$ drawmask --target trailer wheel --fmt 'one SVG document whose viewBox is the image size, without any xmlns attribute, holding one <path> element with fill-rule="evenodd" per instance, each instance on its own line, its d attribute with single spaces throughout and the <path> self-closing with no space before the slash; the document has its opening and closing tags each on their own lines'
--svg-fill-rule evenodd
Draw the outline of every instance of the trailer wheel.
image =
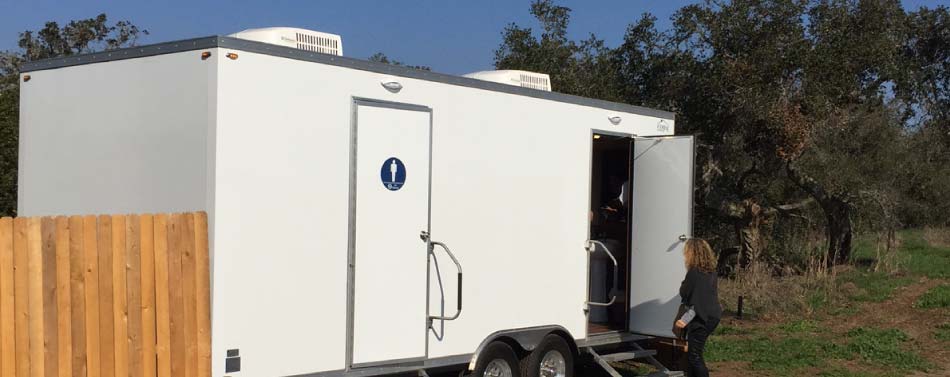
<svg viewBox="0 0 950 377">
<path fill-rule="evenodd" d="M 471 376 L 478 377 L 521 377 L 517 355 L 511 347 L 505 343 L 496 341 L 489 344 L 479 356 L 474 370 Z"/>
<path fill-rule="evenodd" d="M 567 342 L 560 336 L 553 334 L 548 334 L 541 342 L 521 363 L 522 373 L 522 377 L 574 377 L 574 365 L 573 354 Z"/>
</svg>

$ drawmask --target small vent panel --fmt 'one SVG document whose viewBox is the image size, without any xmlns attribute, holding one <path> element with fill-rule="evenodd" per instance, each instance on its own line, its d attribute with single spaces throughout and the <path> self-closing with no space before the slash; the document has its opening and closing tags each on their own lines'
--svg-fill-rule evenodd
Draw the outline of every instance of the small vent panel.
<svg viewBox="0 0 950 377">
<path fill-rule="evenodd" d="M 465 77 L 511 85 L 532 89 L 546 91 L 551 91 L 550 75 L 534 72 L 518 70 L 495 70 L 493 71 L 481 71 L 463 75 Z"/>
<path fill-rule="evenodd" d="M 550 83 L 548 77 L 543 77 L 532 75 L 524 74 L 520 74 L 520 86 L 528 88 L 542 90 L 546 91 L 550 91 Z"/>
<path fill-rule="evenodd" d="M 335 39 L 327 38 L 316 35 L 301 33 L 296 33 L 297 48 L 303 50 L 328 54 L 337 55 L 341 55 L 339 49 L 339 41 Z"/>
<path fill-rule="evenodd" d="M 249 29 L 236 33 L 230 35 L 230 36 L 243 39 L 289 47 L 311 52 L 342 56 L 343 49 L 342 42 L 342 38 L 338 35 L 305 29 L 282 27 L 274 27 L 272 28 Z"/>
</svg>

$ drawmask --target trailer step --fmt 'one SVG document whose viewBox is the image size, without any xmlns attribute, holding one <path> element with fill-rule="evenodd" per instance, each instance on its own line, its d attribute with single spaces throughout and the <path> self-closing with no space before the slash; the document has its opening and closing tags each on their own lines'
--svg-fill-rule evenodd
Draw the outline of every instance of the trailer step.
<svg viewBox="0 0 950 377">
<path fill-rule="evenodd" d="M 655 350 L 646 350 L 635 343 L 629 343 L 634 350 L 602 355 L 598 354 L 592 347 L 585 348 L 585 352 L 591 355 L 594 361 L 607 373 L 612 377 L 623 377 L 620 373 L 610 365 L 610 362 L 614 362 L 638 359 L 644 359 L 656 368 L 658 371 L 649 375 L 651 377 L 683 377 L 686 375 L 681 371 L 672 371 L 667 368 L 656 360 L 653 356 L 657 354 Z"/>
<path fill-rule="evenodd" d="M 612 377 L 623 377 L 619 372 L 610 365 L 608 361 L 598 354 L 592 349 L 588 348 L 586 351 L 592 356 L 594 361 L 607 373 Z"/>
<path fill-rule="evenodd" d="M 658 353 L 654 350 L 642 350 L 638 351 L 621 352 L 601 355 L 601 357 L 609 362 L 616 362 L 629 360 L 640 359 L 656 355 Z"/>
<path fill-rule="evenodd" d="M 658 372 L 654 372 L 646 376 L 649 377 L 685 377 L 685 373 L 681 371 L 662 371 Z"/>
<path fill-rule="evenodd" d="M 582 341 L 577 345 L 584 347 L 597 347 L 605 345 L 611 345 L 621 343 L 626 343 L 651 339 L 654 337 L 630 333 L 628 332 L 616 332 L 614 333 L 598 334 L 590 336 L 588 339 Z"/>
</svg>

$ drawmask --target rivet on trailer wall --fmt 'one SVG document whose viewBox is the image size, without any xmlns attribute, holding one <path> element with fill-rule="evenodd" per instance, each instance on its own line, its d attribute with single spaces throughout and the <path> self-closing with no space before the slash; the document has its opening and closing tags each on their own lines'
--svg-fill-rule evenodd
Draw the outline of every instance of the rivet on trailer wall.
<svg viewBox="0 0 950 377">
<path fill-rule="evenodd" d="M 30 75 L 24 75 L 23 77 L 23 81 L 26 82 L 30 81 L 31 77 Z"/>
<path fill-rule="evenodd" d="M 238 54 L 236 53 L 231 52 L 231 53 L 226 54 L 226 57 L 232 60 L 236 60 L 238 58 Z"/>
<path fill-rule="evenodd" d="M 611 124 L 615 125 L 619 125 L 621 123 L 622 119 L 619 115 L 612 115 L 607 118 Z"/>
<path fill-rule="evenodd" d="M 403 85 L 393 78 L 388 78 L 388 77 L 381 80 L 380 84 L 388 91 L 392 93 L 396 93 L 400 92 L 403 87 Z"/>
<path fill-rule="evenodd" d="M 205 51 L 201 53 L 201 60 L 207 60 L 210 56 L 211 58 L 211 52 L 209 51 Z"/>
</svg>

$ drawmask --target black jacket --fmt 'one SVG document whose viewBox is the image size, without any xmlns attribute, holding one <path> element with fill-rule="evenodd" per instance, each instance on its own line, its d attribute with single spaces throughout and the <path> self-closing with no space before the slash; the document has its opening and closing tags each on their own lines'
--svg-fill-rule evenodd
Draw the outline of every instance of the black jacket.
<svg viewBox="0 0 950 377">
<path fill-rule="evenodd" d="M 721 317 L 722 311 L 718 298 L 718 281 L 715 273 L 709 273 L 694 269 L 690 269 L 687 273 L 685 278 L 681 284 L 680 291 L 680 295 L 683 303 L 693 307 L 697 316 L 690 324 L 692 328 L 693 323 L 705 325 L 710 332 L 719 322 Z"/>
</svg>

